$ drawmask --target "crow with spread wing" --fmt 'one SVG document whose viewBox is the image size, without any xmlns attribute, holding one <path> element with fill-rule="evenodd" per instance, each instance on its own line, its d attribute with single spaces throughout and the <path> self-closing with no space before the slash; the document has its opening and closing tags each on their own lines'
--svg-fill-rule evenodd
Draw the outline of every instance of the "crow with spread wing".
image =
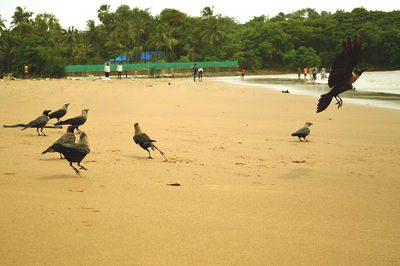
<svg viewBox="0 0 400 266">
<path fill-rule="evenodd" d="M 348 90 L 354 89 L 352 84 L 357 80 L 366 69 L 359 70 L 356 66 L 361 57 L 362 52 L 361 49 L 361 41 L 357 35 L 354 35 L 353 42 L 351 41 L 350 36 L 347 36 L 346 40 L 342 40 L 342 46 L 343 50 L 341 54 L 336 57 L 331 68 L 329 77 L 328 84 L 331 89 L 328 93 L 321 95 L 318 104 L 317 109 L 317 113 L 321 112 L 326 109 L 329 105 L 333 98 L 335 98 L 339 109 L 342 106 L 343 102 L 339 95 L 339 94 Z"/>
</svg>

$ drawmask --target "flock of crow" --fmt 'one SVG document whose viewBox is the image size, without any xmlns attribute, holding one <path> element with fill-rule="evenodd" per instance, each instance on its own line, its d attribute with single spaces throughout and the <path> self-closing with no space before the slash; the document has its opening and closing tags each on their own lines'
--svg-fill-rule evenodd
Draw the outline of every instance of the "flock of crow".
<svg viewBox="0 0 400 266">
<path fill-rule="evenodd" d="M 36 128 L 38 135 L 41 136 L 40 131 L 45 137 L 46 135 L 43 131 L 49 120 L 54 118 L 59 121 L 54 124 L 55 126 L 64 125 L 68 125 L 66 133 L 53 143 L 52 145 L 42 152 L 42 154 L 50 152 L 59 152 L 61 159 L 66 159 L 71 167 L 75 170 L 76 174 L 80 175 L 80 170 L 88 170 L 80 163 L 90 151 L 87 135 L 83 132 L 79 130 L 79 126 L 83 125 L 87 121 L 89 109 L 83 109 L 80 115 L 63 121 L 60 119 L 66 115 L 69 104 L 64 104 L 62 108 L 56 111 L 47 110 L 43 111 L 42 115 L 23 126 L 22 130 L 29 128 Z M 149 153 L 148 158 L 152 158 L 149 149 L 157 149 L 161 155 L 165 156 L 163 152 L 154 145 L 155 140 L 151 139 L 146 133 L 142 132 L 138 123 L 134 123 L 135 133 L 133 139 L 138 145 Z M 80 134 L 79 142 L 75 142 L 76 138 L 74 132 L 76 129 Z M 78 168 L 74 167 L 72 163 L 77 163 Z"/>
<path fill-rule="evenodd" d="M 62 159 L 62 154 L 79 176 L 81 170 L 88 170 L 80 164 L 81 162 L 90 151 L 86 133 L 79 130 L 79 126 L 83 125 L 87 120 L 89 109 L 83 109 L 80 115 L 63 121 L 60 119 L 66 115 L 69 104 L 64 104 L 62 108 L 56 111 L 47 110 L 43 111 L 43 114 L 34 120 L 23 126 L 22 130 L 29 128 L 36 128 L 39 136 L 41 132 L 44 136 L 43 128 L 45 128 L 49 120 L 54 118 L 58 121 L 54 124 L 55 126 L 64 125 L 68 125 L 67 132 L 42 153 L 53 152 L 59 152 Z M 330 73 L 328 84 L 331 89 L 328 93 L 321 95 L 317 107 L 317 113 L 321 112 L 327 108 L 334 97 L 337 102 L 338 108 L 342 107 L 343 102 L 339 94 L 345 91 L 355 89 L 352 85 L 366 69 L 359 70 L 356 66 L 361 56 L 361 40 L 354 34 L 353 43 L 348 35 L 346 40 L 342 40 L 342 53 L 338 55 L 333 63 Z M 157 149 L 163 157 L 166 155 L 154 145 L 155 140 L 151 139 L 146 133 L 142 132 L 138 123 L 134 124 L 135 131 L 133 139 L 135 143 L 148 152 L 148 158 L 152 158 L 149 149 Z M 308 141 L 306 138 L 310 133 L 311 122 L 306 122 L 303 127 L 291 135 L 298 137 L 301 142 L 303 140 Z M 80 134 L 79 142 L 76 142 L 74 131 L 76 129 Z M 79 170 L 71 164 L 76 162 Z"/>
</svg>

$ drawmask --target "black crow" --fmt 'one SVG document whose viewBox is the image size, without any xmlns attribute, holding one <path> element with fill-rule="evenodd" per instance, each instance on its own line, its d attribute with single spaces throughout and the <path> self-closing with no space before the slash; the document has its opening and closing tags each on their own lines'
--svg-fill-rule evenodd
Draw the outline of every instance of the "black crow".
<svg viewBox="0 0 400 266">
<path fill-rule="evenodd" d="M 292 134 L 292 136 L 296 136 L 298 137 L 300 141 L 302 141 L 301 139 L 302 137 L 305 141 L 309 141 L 306 138 L 310 133 L 309 125 L 310 126 L 313 124 L 310 122 L 306 122 L 304 126 L 305 127 L 303 127 L 295 132 L 295 133 Z"/>
<path fill-rule="evenodd" d="M 341 93 L 348 90 L 352 90 L 353 88 L 352 84 L 357 80 L 366 69 L 359 70 L 356 66 L 361 57 L 362 52 L 361 49 L 361 40 L 355 34 L 352 43 L 349 35 L 346 40 L 342 40 L 342 46 L 343 50 L 341 54 L 337 55 L 336 59 L 335 59 L 331 68 L 329 77 L 328 82 L 329 87 L 332 88 L 328 93 L 321 95 L 318 104 L 317 109 L 317 113 L 321 112 L 326 109 L 329 105 L 333 97 L 337 100 L 338 109 L 342 106 L 343 102 L 339 95 Z"/>
<path fill-rule="evenodd" d="M 46 136 L 46 135 L 43 131 L 43 129 L 46 125 L 49 120 L 48 114 L 52 111 L 50 110 L 46 110 L 44 111 L 43 111 L 42 115 L 25 125 L 21 130 L 25 130 L 27 128 L 36 128 L 37 130 L 38 135 L 40 136 L 39 129 L 40 128 L 44 136 Z"/>
<path fill-rule="evenodd" d="M 60 154 L 61 159 L 63 159 L 62 154 L 60 151 L 53 149 L 57 146 L 53 146 L 56 144 L 73 143 L 75 143 L 76 138 L 74 134 L 74 126 L 68 126 L 66 133 L 62 136 L 56 141 L 54 142 L 52 146 L 51 146 L 41 153 L 44 154 L 48 152 L 59 152 Z"/>
<path fill-rule="evenodd" d="M 67 114 L 67 109 L 69 105 L 69 102 L 68 104 L 64 104 L 62 108 L 55 111 L 49 114 L 49 117 L 50 119 L 55 118 L 58 120 L 56 121 L 60 121 L 60 118 L 64 116 L 65 116 L 66 112 Z"/>
<path fill-rule="evenodd" d="M 165 157 L 164 153 L 155 146 L 153 142 L 156 142 L 156 140 L 152 140 L 146 133 L 142 132 L 138 123 L 136 123 L 134 124 L 135 132 L 133 139 L 135 142 L 137 144 L 142 148 L 147 151 L 148 151 L 149 155 L 148 159 L 149 158 L 152 159 L 149 149 L 150 147 L 152 150 L 157 149 L 160 153 L 161 155 Z"/>
<path fill-rule="evenodd" d="M 86 168 L 79 163 L 84 159 L 86 155 L 90 153 L 89 145 L 88 144 L 87 135 L 83 132 L 82 132 L 78 143 L 62 143 L 52 144 L 51 148 L 63 154 L 66 160 L 68 160 L 69 164 L 75 171 L 77 175 L 80 175 L 80 171 L 71 164 L 75 162 L 80 168 L 78 169 L 82 169 L 87 170 L 87 168 Z"/>
<path fill-rule="evenodd" d="M 75 127 L 78 132 L 82 132 L 79 130 L 79 126 L 85 123 L 87 119 L 89 109 L 83 109 L 80 116 L 79 116 L 62 121 L 55 123 L 55 125 L 71 125 Z"/>
</svg>

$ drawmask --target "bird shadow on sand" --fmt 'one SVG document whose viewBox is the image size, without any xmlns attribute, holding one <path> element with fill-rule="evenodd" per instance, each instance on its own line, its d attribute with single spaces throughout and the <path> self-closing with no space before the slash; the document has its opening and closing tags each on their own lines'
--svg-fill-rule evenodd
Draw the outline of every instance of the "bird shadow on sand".
<svg viewBox="0 0 400 266">
<path fill-rule="evenodd" d="M 137 160 L 152 160 L 150 159 L 149 158 L 145 156 L 131 155 L 121 155 L 124 157 Z"/>
<path fill-rule="evenodd" d="M 30 138 L 45 137 L 49 137 L 51 136 L 46 134 L 46 135 L 29 134 L 27 134 L 22 136 L 25 136 L 23 137 Z"/>
<path fill-rule="evenodd" d="M 64 160 L 64 159 L 53 157 L 55 158 L 41 158 L 38 160 L 45 161 L 60 161 Z"/>
<path fill-rule="evenodd" d="M 38 179 L 43 180 L 47 180 L 64 179 L 75 179 L 81 177 L 73 174 L 59 174 L 57 175 L 52 175 L 40 177 Z"/>
</svg>

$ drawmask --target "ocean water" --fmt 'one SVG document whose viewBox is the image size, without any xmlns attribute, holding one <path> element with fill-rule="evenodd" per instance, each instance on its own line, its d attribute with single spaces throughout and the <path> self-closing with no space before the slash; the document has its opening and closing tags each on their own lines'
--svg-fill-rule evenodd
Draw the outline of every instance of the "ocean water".
<svg viewBox="0 0 400 266">
<path fill-rule="evenodd" d="M 398 71 L 384 71 L 364 72 L 358 80 L 352 85 L 357 89 L 350 91 L 346 91 L 340 95 L 344 102 L 366 105 L 395 109 L 400 109 L 400 70 Z M 305 80 L 303 73 L 299 80 L 297 74 L 285 74 L 281 75 L 269 75 L 245 76 L 245 80 L 241 80 L 240 76 L 236 77 L 221 77 L 217 80 L 234 83 L 258 86 L 281 91 L 287 90 L 291 93 L 309 95 L 318 97 L 322 94 L 327 93 L 330 89 L 328 85 L 328 79 L 322 80 L 319 74 L 316 82 L 311 82 L 309 78 Z"/>
</svg>

